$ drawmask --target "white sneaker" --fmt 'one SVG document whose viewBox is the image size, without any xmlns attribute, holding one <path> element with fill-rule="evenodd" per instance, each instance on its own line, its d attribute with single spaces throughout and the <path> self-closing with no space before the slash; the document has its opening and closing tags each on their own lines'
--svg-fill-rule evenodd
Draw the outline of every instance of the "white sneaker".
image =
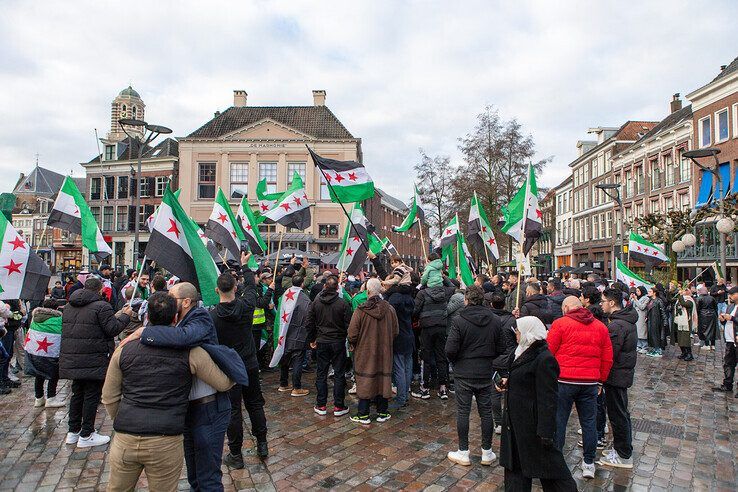
<svg viewBox="0 0 738 492">
<path fill-rule="evenodd" d="M 470 466 L 471 462 L 469 458 L 469 450 L 464 451 L 459 450 L 453 451 L 448 452 L 447 456 L 449 460 L 460 465 L 466 466 Z"/>
<path fill-rule="evenodd" d="M 93 432 L 88 438 L 80 437 L 77 443 L 77 447 L 82 448 L 92 447 L 104 445 L 110 442 L 110 437 L 98 434 L 97 432 Z"/>
<path fill-rule="evenodd" d="M 584 462 L 582 462 L 582 474 L 583 478 L 590 478 L 590 479 L 595 477 L 595 472 L 596 468 L 594 463 L 590 464 L 588 464 Z"/>
<path fill-rule="evenodd" d="M 48 408 L 57 408 L 64 407 L 65 405 L 65 401 L 64 397 L 57 395 L 55 396 L 47 399 L 45 403 L 45 407 Z"/>
<path fill-rule="evenodd" d="M 482 448 L 482 453 L 481 464 L 487 466 L 491 465 L 496 459 L 496 454 L 491 450 L 493 449 L 486 450 Z"/>
<path fill-rule="evenodd" d="M 597 463 L 601 465 L 615 467 L 620 468 L 624 468 L 633 469 L 633 461 L 632 457 L 627 459 L 621 458 L 617 452 L 613 449 L 608 453 L 603 455 L 601 459 Z"/>
<path fill-rule="evenodd" d="M 65 444 L 69 444 L 69 445 L 77 443 L 80 437 L 79 433 L 76 433 L 68 432 L 65 440 Z"/>
<path fill-rule="evenodd" d="M 495 434 L 500 435 L 502 432 L 502 427 L 501 425 L 497 425 L 494 430 Z"/>
<path fill-rule="evenodd" d="M 19 382 L 20 381 L 18 377 L 10 371 L 8 373 L 8 379 L 11 381 L 15 382 Z"/>
<path fill-rule="evenodd" d="M 357 393 L 357 389 L 356 384 L 355 382 L 353 385 L 348 391 L 349 394 L 355 394 Z"/>
<path fill-rule="evenodd" d="M 577 432 L 579 435 L 582 435 L 582 430 L 580 427 Z"/>
<path fill-rule="evenodd" d="M 42 398 L 35 398 L 34 401 L 34 407 L 39 408 L 37 407 L 42 407 L 45 405 L 46 401 L 45 397 L 40 397 Z"/>
<path fill-rule="evenodd" d="M 397 393 L 397 387 L 393 385 L 391 388 L 392 392 L 392 394 L 396 395 Z"/>
<path fill-rule="evenodd" d="M 605 434 L 609 433 L 609 427 L 607 423 L 606 423 L 604 427 L 604 432 Z"/>
</svg>

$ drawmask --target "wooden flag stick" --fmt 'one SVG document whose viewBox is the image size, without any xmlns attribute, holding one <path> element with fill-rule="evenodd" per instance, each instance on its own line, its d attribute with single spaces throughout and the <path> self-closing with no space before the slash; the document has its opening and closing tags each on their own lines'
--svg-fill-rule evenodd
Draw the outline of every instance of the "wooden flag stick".
<svg viewBox="0 0 738 492">
<path fill-rule="evenodd" d="M 418 220 L 418 225 L 420 230 L 420 234 L 421 244 L 423 250 L 423 254 L 426 264 L 428 263 L 427 250 L 425 244 L 423 230 L 422 221 Z"/>
<path fill-rule="evenodd" d="M 273 283 L 274 283 L 279 262 L 281 251 L 283 235 L 283 231 L 280 231 L 279 236 L 277 255 L 275 259 L 275 266 L 273 272 L 272 284 Z"/>
<path fill-rule="evenodd" d="M 43 231 L 36 249 L 35 253 L 38 254 L 40 248 L 47 231 L 48 223 L 48 221 L 44 226 Z"/>
</svg>

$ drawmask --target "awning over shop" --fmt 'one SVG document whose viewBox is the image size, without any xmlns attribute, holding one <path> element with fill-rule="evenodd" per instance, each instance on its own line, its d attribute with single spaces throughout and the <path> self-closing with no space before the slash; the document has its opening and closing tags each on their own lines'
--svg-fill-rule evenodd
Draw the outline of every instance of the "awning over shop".
<svg viewBox="0 0 738 492">
<path fill-rule="evenodd" d="M 726 162 L 727 163 L 720 163 L 719 170 L 721 178 L 722 186 L 720 190 L 719 197 L 724 198 L 730 191 L 730 163 Z"/>
<path fill-rule="evenodd" d="M 712 173 L 702 170 L 700 173 L 700 185 L 697 200 L 695 204 L 695 208 L 700 208 L 706 205 L 710 201 L 712 193 L 713 181 L 713 177 Z"/>
</svg>

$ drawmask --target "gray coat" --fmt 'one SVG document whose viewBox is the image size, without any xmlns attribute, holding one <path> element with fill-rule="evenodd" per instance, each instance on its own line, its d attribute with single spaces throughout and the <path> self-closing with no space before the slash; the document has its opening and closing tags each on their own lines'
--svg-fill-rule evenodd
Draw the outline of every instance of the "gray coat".
<svg viewBox="0 0 738 492">
<path fill-rule="evenodd" d="M 647 339 L 647 322 L 646 313 L 648 308 L 649 298 L 646 294 L 640 298 L 633 301 L 634 306 L 638 315 L 638 318 L 636 322 L 637 334 L 638 339 Z"/>
</svg>

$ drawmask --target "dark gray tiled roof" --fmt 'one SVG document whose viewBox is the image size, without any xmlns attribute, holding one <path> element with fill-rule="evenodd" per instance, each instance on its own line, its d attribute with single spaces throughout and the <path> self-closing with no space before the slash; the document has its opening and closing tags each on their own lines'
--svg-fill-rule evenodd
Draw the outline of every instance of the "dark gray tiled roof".
<svg viewBox="0 0 738 492">
<path fill-rule="evenodd" d="M 45 168 L 36 166 L 32 172 L 18 183 L 13 193 L 33 193 L 39 195 L 45 195 L 52 196 L 56 194 L 60 189 L 65 176 Z"/>
<path fill-rule="evenodd" d="M 253 107 L 248 106 L 244 107 L 231 107 L 215 117 L 196 130 L 189 134 L 186 138 L 217 138 L 265 119 L 271 119 L 315 138 L 328 139 L 350 139 L 354 138 L 351 134 L 331 111 L 325 106 L 289 106 L 279 107 L 273 106 Z"/>
<path fill-rule="evenodd" d="M 396 211 L 402 212 L 406 211 L 408 207 L 405 203 L 398 199 L 390 195 L 386 192 L 380 189 L 375 187 L 376 194 L 383 200 L 388 203 L 391 207 L 396 209 Z"/>
<path fill-rule="evenodd" d="M 142 158 L 147 158 L 169 156 L 178 157 L 178 142 L 172 138 L 166 138 L 154 147 L 145 144 L 143 149 Z M 121 141 L 123 145 L 119 147 L 119 153 L 116 160 L 137 160 L 138 152 L 139 143 L 134 139 L 128 137 Z M 100 161 L 100 154 L 91 159 L 88 163 L 95 163 Z"/>
<path fill-rule="evenodd" d="M 634 143 L 633 146 L 637 145 L 642 142 L 661 132 L 666 129 L 670 128 L 683 121 L 692 119 L 692 111 L 691 104 L 670 114 Z"/>
<path fill-rule="evenodd" d="M 738 71 L 738 56 L 737 58 L 733 60 L 730 64 L 715 77 L 711 82 L 714 82 L 726 76 L 731 73 Z"/>
</svg>

